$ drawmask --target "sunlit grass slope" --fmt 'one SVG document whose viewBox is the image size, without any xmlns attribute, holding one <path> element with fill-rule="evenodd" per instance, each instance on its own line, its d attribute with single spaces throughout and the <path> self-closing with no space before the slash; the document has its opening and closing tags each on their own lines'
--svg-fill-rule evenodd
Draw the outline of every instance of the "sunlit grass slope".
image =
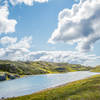
<svg viewBox="0 0 100 100">
<path fill-rule="evenodd" d="M 95 67 L 90 71 L 95 72 L 100 72 L 100 65 Z"/>
<path fill-rule="evenodd" d="M 53 88 L 46 90 L 42 91 L 38 93 L 33 94 L 20 97 L 8 99 L 5 100 L 100 100 L 100 75 L 95 75 L 97 76 L 93 76 L 90 78 L 85 79 L 73 82 L 59 87 Z"/>
<path fill-rule="evenodd" d="M 8 60 L 4 61 L 0 60 L 0 72 L 7 72 L 21 75 L 25 75 L 40 74 L 55 73 L 67 72 L 80 71 L 87 71 L 93 68 L 89 67 L 88 67 L 78 64 L 74 65 L 76 64 L 61 63 L 44 62 L 40 61 L 33 62 L 29 62 L 13 61 L 6 61 Z"/>
</svg>

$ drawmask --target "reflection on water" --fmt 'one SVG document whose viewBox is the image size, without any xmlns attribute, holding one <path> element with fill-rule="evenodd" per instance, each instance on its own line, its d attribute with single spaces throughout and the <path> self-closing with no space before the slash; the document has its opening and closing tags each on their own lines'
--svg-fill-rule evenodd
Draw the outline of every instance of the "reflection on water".
<svg viewBox="0 0 100 100">
<path fill-rule="evenodd" d="M 88 77 L 92 76 L 93 75 L 100 74 L 98 73 L 91 72 L 85 71 L 81 71 L 77 72 L 72 72 L 61 74 L 55 74 L 39 75 L 35 75 L 22 78 L 18 79 L 12 80 L 1 82 L 0 83 L 0 98 L 3 97 L 11 97 L 20 96 L 24 95 L 29 94 L 40 91 L 41 90 L 46 89 L 52 87 L 53 87 L 64 84 L 70 82 L 82 79 Z"/>
</svg>

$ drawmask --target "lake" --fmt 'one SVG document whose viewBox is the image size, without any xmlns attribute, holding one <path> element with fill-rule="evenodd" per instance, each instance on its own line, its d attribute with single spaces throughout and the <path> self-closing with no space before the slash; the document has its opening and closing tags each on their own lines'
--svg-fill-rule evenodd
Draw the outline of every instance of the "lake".
<svg viewBox="0 0 100 100">
<path fill-rule="evenodd" d="M 0 82 L 0 98 L 3 97 L 12 97 L 21 96 L 25 95 L 30 94 L 41 91 L 41 90 L 57 86 L 62 85 L 66 83 L 82 79 L 89 77 L 93 75 L 99 74 L 100 73 L 96 73 L 87 71 L 80 71 L 76 72 L 70 72 L 62 74 L 54 74 L 38 75 L 33 75 L 25 77 L 18 79 L 6 81 Z"/>
</svg>

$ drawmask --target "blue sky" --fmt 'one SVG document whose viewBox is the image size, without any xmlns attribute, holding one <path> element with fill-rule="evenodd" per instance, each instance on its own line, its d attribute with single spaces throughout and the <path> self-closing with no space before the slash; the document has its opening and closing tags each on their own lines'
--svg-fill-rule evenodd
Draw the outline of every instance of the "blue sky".
<svg viewBox="0 0 100 100">
<path fill-rule="evenodd" d="M 16 19 L 18 22 L 18 24 L 16 26 L 16 32 L 13 34 L 10 35 L 13 36 L 11 35 L 16 36 L 19 38 L 21 38 L 25 36 L 29 36 L 31 35 L 33 39 L 32 38 L 33 43 L 33 47 L 32 49 L 33 51 L 46 50 L 73 50 L 74 47 L 70 46 L 71 45 L 61 44 L 63 43 L 54 45 L 47 43 L 53 31 L 57 26 L 58 19 L 58 15 L 60 11 L 67 7 L 70 8 L 73 6 L 71 5 L 75 2 L 72 0 L 49 0 L 49 2 L 47 3 L 42 4 L 38 3 L 34 4 L 34 6 L 33 6 L 19 5 L 12 7 L 10 7 L 10 12 L 11 12 L 9 17 L 12 18 Z"/>
<path fill-rule="evenodd" d="M 1 0 L 1 6 L 0 10 L 5 8 L 1 8 L 5 6 L 6 6 L 6 13 L 7 11 L 8 15 L 2 13 L 1 11 L 0 15 L 4 16 L 5 19 L 9 20 L 9 23 L 5 22 L 6 24 L 1 24 L 4 22 L 0 21 L 1 26 L 3 27 L 7 24 L 3 30 L 1 30 L 0 35 L 1 42 L 0 44 L 0 48 L 3 53 L 0 58 L 0 59 L 19 60 L 44 60 L 49 59 L 46 61 L 64 62 L 75 63 L 79 63 L 87 65 L 88 63 L 92 65 L 96 65 L 100 64 L 99 62 L 100 58 L 100 52 L 99 54 L 100 49 L 99 44 L 100 46 L 99 35 L 96 31 L 95 34 L 99 37 L 95 37 L 92 35 L 89 38 L 89 34 L 92 34 L 90 22 L 90 17 L 86 19 L 78 16 L 83 16 L 81 15 L 77 15 L 77 17 L 79 17 L 80 21 L 77 26 L 77 20 L 76 22 L 72 21 L 74 19 L 75 15 L 73 15 L 73 19 L 70 18 L 68 14 L 69 14 L 67 10 L 69 9 L 73 11 L 70 12 L 74 12 L 71 8 L 75 9 L 72 6 L 76 4 L 78 5 L 78 9 L 81 9 L 80 5 L 83 6 L 83 5 L 86 0 L 85 0 L 81 3 L 82 0 L 77 2 L 73 0 L 44 0 L 42 3 L 42 0 L 37 0 L 38 2 L 33 1 L 35 0 L 29 0 L 32 1 L 31 5 L 26 2 L 23 1 L 25 0 L 20 0 L 21 2 L 17 0 L 15 0 L 16 2 L 17 3 L 13 4 L 12 0 L 4 0 L 7 2 L 5 3 Z M 75 32 L 71 33 L 67 30 L 69 30 L 69 25 L 72 30 L 72 23 L 74 23 L 73 25 Z M 95 3 L 94 1 L 93 1 L 95 8 L 98 8 L 96 3 L 100 1 L 96 0 L 98 1 Z M 10 20 L 13 20 L 13 26 L 10 27 Z M 90 9 L 89 11 L 93 11 L 91 5 L 89 5 Z M 95 14 L 95 9 L 94 11 L 91 15 L 92 16 L 96 15 Z M 83 26 L 83 20 L 87 20 L 86 21 Z M 11 31 L 7 30 L 7 29 L 12 27 Z M 90 0 L 87 0 L 87 4 L 89 4 Z M 59 15 L 62 18 L 58 20 Z M 70 20 L 72 20 L 68 23 L 66 23 Z M 90 27 L 86 27 L 86 25 L 90 26 Z M 2 41 L 8 41 L 4 43 Z M 54 55 L 56 51 L 56 56 L 54 56 Z M 92 55 L 93 59 L 90 59 Z M 82 29 L 80 32 L 79 28 Z M 68 9 L 66 10 L 64 12 L 64 9 Z M 5 18 L 4 14 L 7 16 Z M 82 30 L 87 30 L 84 32 Z M 92 41 L 87 41 L 90 39 Z M 53 45 L 52 41 L 53 42 L 55 43 Z M 77 10 L 75 13 L 78 12 Z M 82 55 L 81 57 L 78 56 Z M 89 16 L 91 16 L 90 15 L 86 15 Z M 68 26 L 65 25 L 69 24 L 68 25 Z M 12 29 L 16 28 L 15 29 L 15 30 Z M 57 30 L 57 32 L 54 31 Z M 68 43 L 71 42 L 71 44 Z M 65 29 L 63 28 L 66 27 Z M 58 50 L 58 55 L 57 53 Z M 52 57 L 50 56 L 53 55 Z"/>
</svg>

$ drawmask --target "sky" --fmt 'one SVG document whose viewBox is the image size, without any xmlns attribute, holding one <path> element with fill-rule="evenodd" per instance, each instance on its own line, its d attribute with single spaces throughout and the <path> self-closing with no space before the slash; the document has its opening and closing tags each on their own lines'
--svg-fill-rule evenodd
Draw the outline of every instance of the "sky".
<svg viewBox="0 0 100 100">
<path fill-rule="evenodd" d="M 66 62 L 74 64 L 80 64 L 93 66 L 100 65 L 100 52 L 99 54 L 100 48 L 100 27 L 99 29 L 100 23 L 100 0 L 0 0 L 0 58 L 1 60 L 26 61 L 39 61 L 60 62 Z"/>
</svg>

